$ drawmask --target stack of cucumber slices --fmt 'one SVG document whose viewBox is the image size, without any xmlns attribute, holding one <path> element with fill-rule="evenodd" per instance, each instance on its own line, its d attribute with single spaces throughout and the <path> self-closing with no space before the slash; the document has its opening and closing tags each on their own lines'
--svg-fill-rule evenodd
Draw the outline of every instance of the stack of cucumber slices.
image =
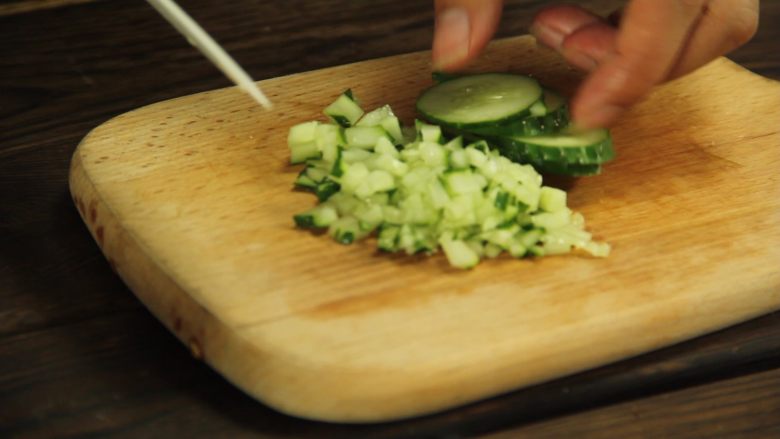
<svg viewBox="0 0 780 439">
<path fill-rule="evenodd" d="M 502 73 L 487 73 L 461 77 L 435 76 L 439 83 L 425 91 L 417 101 L 417 109 L 424 119 L 440 125 L 447 133 L 486 140 L 505 156 L 514 161 L 533 165 L 539 172 L 577 176 L 595 175 L 601 173 L 601 165 L 613 159 L 615 155 L 608 129 L 599 129 L 577 132 L 569 125 L 568 107 L 564 98 L 553 91 L 543 87 L 534 79 L 526 76 Z"/>
<path fill-rule="evenodd" d="M 366 113 L 349 90 L 323 110 L 329 121 L 309 121 L 291 127 L 288 137 L 292 164 L 306 164 L 294 183 L 298 187 L 315 193 L 320 203 L 293 218 L 300 228 L 327 229 L 330 236 L 344 245 L 375 235 L 378 248 L 384 251 L 433 254 L 442 249 L 451 266 L 471 269 L 484 257 L 494 258 L 505 252 L 514 257 L 543 256 L 579 250 L 600 258 L 609 255 L 610 246 L 594 240 L 584 227 L 583 216 L 568 209 L 564 190 L 543 186 L 539 170 L 578 175 L 599 173 L 601 163 L 613 157 L 608 131 L 602 130 L 576 134 L 569 133 L 565 102 L 559 95 L 543 89 L 533 78 L 508 74 L 482 74 L 448 79 L 423 92 L 416 105 L 425 121 L 417 120 L 414 126 L 404 128 L 389 106 L 383 106 Z"/>
</svg>

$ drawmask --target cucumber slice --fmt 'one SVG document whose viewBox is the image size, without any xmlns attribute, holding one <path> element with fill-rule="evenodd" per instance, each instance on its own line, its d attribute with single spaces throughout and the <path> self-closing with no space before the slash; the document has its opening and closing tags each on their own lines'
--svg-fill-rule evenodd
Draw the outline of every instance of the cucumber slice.
<svg viewBox="0 0 780 439">
<path fill-rule="evenodd" d="M 503 73 L 486 73 L 460 77 L 437 84 L 426 90 L 417 101 L 417 110 L 430 121 L 456 128 L 462 128 L 493 125 L 519 119 L 529 114 L 529 107 L 542 97 L 542 89 L 537 81 L 527 76 Z"/>
<path fill-rule="evenodd" d="M 580 133 L 572 134 L 563 132 L 559 134 L 550 135 L 532 136 L 495 137 L 495 141 L 500 147 L 502 154 L 514 161 L 536 164 L 552 163 L 585 165 L 592 164 L 601 164 L 612 160 L 615 156 L 609 131 L 605 129 L 595 129 Z"/>
<path fill-rule="evenodd" d="M 560 95 L 545 88 L 543 99 L 533 104 L 529 110 L 530 115 L 521 119 L 491 126 L 486 126 L 469 129 L 469 132 L 477 135 L 511 137 L 518 136 L 532 136 L 557 133 L 567 126 L 569 122 L 569 114 L 565 99 Z M 535 105 L 537 109 L 537 114 L 533 114 Z"/>
</svg>

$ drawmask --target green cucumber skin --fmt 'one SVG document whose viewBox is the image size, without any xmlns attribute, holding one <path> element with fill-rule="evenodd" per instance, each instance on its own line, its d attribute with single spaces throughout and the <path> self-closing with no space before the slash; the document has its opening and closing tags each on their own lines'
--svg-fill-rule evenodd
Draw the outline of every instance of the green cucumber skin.
<svg viewBox="0 0 780 439">
<path fill-rule="evenodd" d="M 318 184 L 314 190 L 315 193 L 318 198 L 319 202 L 324 202 L 333 195 L 340 190 L 340 185 L 332 180 L 326 179 L 326 180 Z"/>
<path fill-rule="evenodd" d="M 592 176 L 599 175 L 602 171 L 602 165 L 598 164 L 571 164 L 569 165 L 557 163 L 545 162 L 547 163 L 541 163 L 531 164 L 539 172 L 543 174 L 553 174 L 573 177 Z"/>
<path fill-rule="evenodd" d="M 314 221 L 313 216 L 306 214 L 298 214 L 293 217 L 295 223 L 297 227 L 302 228 L 316 228 Z"/>
<path fill-rule="evenodd" d="M 608 133 L 605 140 L 597 144 L 583 147 L 566 147 L 560 148 L 539 146 L 504 137 L 478 135 L 469 131 L 446 128 L 445 131 L 448 136 L 463 136 L 464 141 L 473 142 L 483 140 L 487 141 L 490 147 L 497 149 L 501 154 L 514 162 L 531 165 L 540 170 L 551 173 L 576 176 L 598 175 L 601 170 L 600 165 L 613 159 L 616 155 L 612 145 L 611 137 Z"/>
<path fill-rule="evenodd" d="M 513 161 L 535 164 L 541 164 L 549 162 L 572 165 L 573 164 L 581 165 L 602 164 L 615 159 L 615 153 L 612 143 L 611 137 L 608 133 L 606 138 L 597 144 L 580 147 L 547 147 L 524 142 L 515 138 L 501 137 L 491 137 L 492 143 L 497 146 L 502 154 Z"/>
</svg>

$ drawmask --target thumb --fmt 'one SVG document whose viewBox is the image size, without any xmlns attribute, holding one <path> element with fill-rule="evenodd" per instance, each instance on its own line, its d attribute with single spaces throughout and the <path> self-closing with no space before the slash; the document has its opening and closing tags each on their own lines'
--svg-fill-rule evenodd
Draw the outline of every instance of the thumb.
<svg viewBox="0 0 780 439">
<path fill-rule="evenodd" d="M 464 67 L 472 60 L 479 55 L 495 33 L 501 15 L 503 0 L 435 0 L 435 7 L 436 18 L 432 53 L 434 69 L 438 70 L 449 71 L 457 70 Z"/>
</svg>

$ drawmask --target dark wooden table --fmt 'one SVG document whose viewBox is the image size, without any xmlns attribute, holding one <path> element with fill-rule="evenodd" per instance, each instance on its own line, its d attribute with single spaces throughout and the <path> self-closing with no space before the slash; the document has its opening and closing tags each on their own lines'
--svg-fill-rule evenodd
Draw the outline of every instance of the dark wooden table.
<svg viewBox="0 0 780 439">
<path fill-rule="evenodd" d="M 153 318 L 113 273 L 84 227 L 68 195 L 67 178 L 70 155 L 87 131 L 112 117 L 145 104 L 231 85 L 141 0 L 45 0 L 10 2 L 0 2 L 0 437 L 55 437 L 100 435 L 120 437 L 455 437 L 491 434 L 500 437 L 780 437 L 780 312 L 657 352 L 433 416 L 382 425 L 348 426 L 305 421 L 282 415 L 250 399 L 198 361 Z M 244 0 L 221 3 L 202 0 L 180 1 L 257 79 L 429 48 L 433 15 L 430 1 Z M 763 0 L 759 35 L 730 57 L 758 74 L 780 80 L 780 0 Z M 540 1 L 508 1 L 500 37 L 523 33 Z M 601 13 L 612 10 L 622 1 L 582 1 Z"/>
</svg>

